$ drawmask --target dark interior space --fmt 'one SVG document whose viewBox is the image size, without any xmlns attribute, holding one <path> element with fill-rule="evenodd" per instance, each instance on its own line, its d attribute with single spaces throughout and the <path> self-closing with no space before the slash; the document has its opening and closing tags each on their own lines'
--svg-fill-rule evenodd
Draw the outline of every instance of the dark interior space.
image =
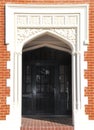
<svg viewBox="0 0 94 130">
<path fill-rule="evenodd" d="M 71 118 L 72 112 L 72 96 L 71 77 L 71 56 L 69 53 L 62 51 L 50 48 L 44 47 L 34 50 L 25 52 L 23 52 L 22 62 L 23 66 L 22 75 L 22 113 L 23 117 L 28 117 L 39 118 L 49 120 L 60 121 L 60 116 L 70 116 Z M 56 117 L 59 116 L 58 118 L 52 118 L 56 116 Z M 63 121 L 65 120 L 61 120 L 61 122 Z"/>
</svg>

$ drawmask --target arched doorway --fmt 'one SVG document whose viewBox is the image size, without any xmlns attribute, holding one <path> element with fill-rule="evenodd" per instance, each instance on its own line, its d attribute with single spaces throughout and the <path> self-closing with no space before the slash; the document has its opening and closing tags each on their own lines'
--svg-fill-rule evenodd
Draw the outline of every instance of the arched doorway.
<svg viewBox="0 0 94 130">
<path fill-rule="evenodd" d="M 88 83 L 84 76 L 84 72 L 87 68 L 87 61 L 84 60 L 84 52 L 87 51 L 88 39 L 88 6 L 87 4 L 75 5 L 45 5 L 23 5 L 18 5 L 6 4 L 6 33 L 5 42 L 7 46 L 7 49 L 10 53 L 10 59 L 7 63 L 7 68 L 10 69 L 10 78 L 7 79 L 7 86 L 10 86 L 10 97 L 7 98 L 7 102 L 10 106 L 10 113 L 9 118 L 6 118 L 6 125 L 3 124 L 5 121 L 1 123 L 3 127 L 2 128 L 2 129 L 7 128 L 12 129 L 12 126 L 14 126 L 14 129 L 19 130 L 21 125 L 22 111 L 22 57 L 22 53 L 23 53 L 30 50 L 37 49 L 43 47 L 47 47 L 52 48 L 57 50 L 61 50 L 65 52 L 69 52 L 72 56 L 72 109 L 74 129 L 86 129 L 87 126 L 91 126 L 91 123 L 90 123 L 87 115 L 86 114 L 84 109 L 86 104 L 88 103 L 88 99 L 84 94 L 84 90 L 87 85 L 88 87 Z M 43 34 L 49 34 L 55 38 L 49 42 L 50 41 L 44 40 L 46 41 L 39 40 L 37 37 L 42 35 L 42 39 L 43 38 Z M 37 41 L 38 42 L 34 42 L 34 39 L 37 39 Z M 11 20 L 9 18 L 10 16 Z M 86 125 L 83 124 L 85 123 Z"/>
<path fill-rule="evenodd" d="M 22 72 L 22 115 L 26 116 L 39 115 L 39 116 L 46 115 L 50 116 L 53 115 L 72 115 L 72 91 L 71 64 L 71 55 L 69 50 L 71 50 L 68 45 L 67 45 L 58 39 L 49 35 L 46 34 L 32 41 L 28 44 L 25 45 L 23 49 L 22 62 L 23 67 Z M 62 44 L 61 48 L 60 44 Z M 51 44 L 55 43 L 54 44 L 54 45 Z M 36 46 L 35 47 L 35 48 L 32 47 Z"/>
</svg>

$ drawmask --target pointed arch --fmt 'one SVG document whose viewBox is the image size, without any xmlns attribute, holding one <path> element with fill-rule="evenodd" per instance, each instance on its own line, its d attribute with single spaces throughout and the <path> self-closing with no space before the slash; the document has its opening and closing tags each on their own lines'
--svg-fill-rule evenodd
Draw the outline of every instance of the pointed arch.
<svg viewBox="0 0 94 130">
<path fill-rule="evenodd" d="M 28 44 L 33 41 L 41 37 L 48 35 L 51 37 L 52 37 L 60 41 L 61 41 L 61 47 L 62 45 L 63 44 L 64 44 L 69 47 L 71 51 L 74 51 L 74 47 L 75 48 L 73 43 L 72 43 L 67 39 L 63 36 L 58 33 L 54 32 L 50 30 L 43 30 L 41 31 L 36 33 L 25 40 L 22 45 L 23 46 L 22 49 Z M 42 46 L 47 46 L 52 47 L 52 45 L 45 44 L 41 45 L 43 44 L 40 45 L 40 46 L 44 47 Z M 37 45 L 37 47 L 38 47 L 38 46 Z M 59 46 L 58 45 L 58 47 L 59 47 Z M 66 49 L 65 48 L 65 50 L 66 50 Z"/>
</svg>

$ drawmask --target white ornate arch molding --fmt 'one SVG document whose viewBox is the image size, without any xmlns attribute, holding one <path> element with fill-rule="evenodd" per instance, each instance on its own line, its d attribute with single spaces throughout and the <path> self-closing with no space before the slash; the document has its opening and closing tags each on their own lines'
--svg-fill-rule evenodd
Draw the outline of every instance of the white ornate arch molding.
<svg viewBox="0 0 94 130">
<path fill-rule="evenodd" d="M 7 121 L 7 125 L 2 127 L 4 129 L 3 127 L 10 128 L 13 126 L 8 125 L 10 124 L 14 124 L 13 128 L 20 129 L 21 119 L 21 102 L 22 82 L 21 84 L 22 71 L 21 73 L 22 65 L 21 61 L 22 55 L 22 50 L 24 45 L 38 36 L 40 36 L 44 34 L 48 34 L 56 37 L 62 41 L 62 42 L 67 44 L 71 49 L 72 61 L 72 87 L 73 93 L 72 91 L 73 107 L 73 114 L 74 126 L 75 130 L 83 130 L 85 127 L 83 121 L 87 123 L 88 119 L 85 114 L 84 106 L 87 102 L 87 98 L 84 97 L 84 87 L 87 86 L 87 81 L 84 77 L 84 69 L 87 69 L 87 62 L 84 61 L 84 51 L 87 51 L 88 39 L 88 5 L 83 4 L 81 5 L 31 5 L 27 5 L 7 4 L 6 7 L 6 38 L 5 36 L 8 51 L 10 51 L 11 57 L 10 56 L 10 61 L 7 62 L 7 68 L 10 69 L 10 79 L 7 79 L 7 86 L 10 86 L 11 93 L 9 98 L 7 98 L 7 103 L 10 104 L 10 114 L 7 118 L 6 123 Z"/>
<path fill-rule="evenodd" d="M 72 53 L 72 50 L 75 50 L 75 44 L 74 44 L 68 40 L 63 37 L 62 34 L 57 34 L 59 33 L 54 32 L 54 28 L 53 30 L 49 29 L 44 30 L 40 29 L 42 30 L 38 32 L 36 30 L 36 33 L 32 35 L 31 33 L 29 39 L 24 40 L 23 45 L 22 43 L 23 47 L 28 44 L 31 44 L 31 47 L 27 49 L 23 50 L 24 51 L 35 49 L 37 48 L 46 46 L 47 47 L 54 48 L 65 51 L 71 53 Z M 47 35 L 53 38 L 54 38 L 52 42 L 51 40 L 49 44 L 49 40 L 47 39 L 46 38 L 47 42 L 47 43 L 44 41 L 40 42 L 42 41 L 38 41 L 36 42 L 40 45 L 38 46 L 39 45 L 34 45 L 34 39 L 35 40 L 38 38 L 42 37 L 42 39 L 44 35 L 45 37 Z M 55 29 L 55 32 L 57 30 L 58 32 L 58 29 Z M 64 45 L 65 43 L 65 48 L 63 47 Z M 33 41 L 33 44 L 30 43 L 32 43 Z M 22 46 L 21 49 L 22 51 Z M 56 40 L 58 41 L 55 41 Z"/>
</svg>

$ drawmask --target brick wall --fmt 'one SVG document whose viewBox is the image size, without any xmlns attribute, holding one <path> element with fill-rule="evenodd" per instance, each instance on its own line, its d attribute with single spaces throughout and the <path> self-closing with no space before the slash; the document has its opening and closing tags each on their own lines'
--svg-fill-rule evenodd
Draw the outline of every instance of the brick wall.
<svg viewBox="0 0 94 130">
<path fill-rule="evenodd" d="M 94 10 L 94 1 L 91 0 L 91 2 L 89 2 L 90 6 L 89 13 L 89 39 L 88 52 L 85 53 L 85 60 L 88 61 L 88 69 L 89 70 L 85 71 L 85 78 L 88 79 L 88 86 L 85 90 L 85 96 L 88 96 L 88 105 L 86 105 L 85 110 L 86 110 L 86 114 L 90 115 L 89 116 L 89 119 L 94 120 L 94 12 L 93 14 Z"/>
<path fill-rule="evenodd" d="M 6 79 L 9 78 L 9 70 L 7 68 L 7 61 L 8 61 L 10 57 L 10 53 L 6 50 L 7 46 L 5 44 L 5 23 L 4 19 L 5 19 L 4 13 L 5 15 L 4 8 L 5 10 L 5 5 L 6 3 L 15 4 L 27 4 L 25 3 L 32 4 L 90 4 L 89 13 L 90 13 L 89 16 L 90 21 L 89 22 L 89 39 L 88 52 L 85 53 L 85 61 L 88 61 L 88 70 L 85 70 L 85 78 L 88 79 L 88 86 L 86 86 L 85 91 L 85 96 L 88 96 L 88 105 L 85 106 L 85 110 L 87 115 L 88 113 L 90 121 L 91 120 L 94 120 L 94 93 L 93 95 L 94 89 L 94 42 L 93 44 L 94 40 L 93 38 L 94 36 L 94 2 L 93 0 L 0 0 L 0 120 L 2 120 L 6 119 L 6 115 L 8 115 L 10 111 L 10 107 L 6 102 L 6 97 L 10 95 L 10 93 L 9 86 L 6 86 Z"/>
</svg>

